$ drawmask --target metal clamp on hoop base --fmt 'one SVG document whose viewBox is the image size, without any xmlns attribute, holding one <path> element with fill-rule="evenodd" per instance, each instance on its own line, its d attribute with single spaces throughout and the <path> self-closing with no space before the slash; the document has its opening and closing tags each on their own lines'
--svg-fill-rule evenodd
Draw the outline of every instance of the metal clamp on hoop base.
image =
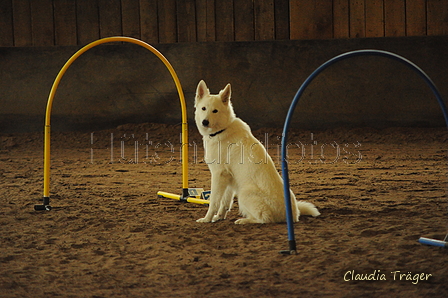
<svg viewBox="0 0 448 298">
<path fill-rule="evenodd" d="M 281 250 L 279 253 L 283 255 L 293 255 L 297 254 L 296 245 L 296 244 L 295 240 L 289 240 L 289 250 Z"/>
<path fill-rule="evenodd" d="M 43 197 L 43 204 L 41 205 L 36 205 L 34 206 L 34 210 L 39 211 L 49 211 L 53 208 L 50 205 L 50 198 L 48 197 Z"/>
</svg>

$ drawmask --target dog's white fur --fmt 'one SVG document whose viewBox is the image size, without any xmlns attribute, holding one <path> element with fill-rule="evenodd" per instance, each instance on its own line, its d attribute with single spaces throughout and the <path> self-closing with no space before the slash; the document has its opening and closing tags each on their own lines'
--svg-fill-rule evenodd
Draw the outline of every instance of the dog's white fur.
<svg viewBox="0 0 448 298">
<path fill-rule="evenodd" d="M 214 222 L 224 219 L 232 206 L 234 197 L 237 197 L 240 212 L 243 218 L 236 220 L 235 224 L 286 222 L 286 214 L 283 193 L 283 180 L 275 168 L 274 164 L 264 147 L 252 134 L 249 126 L 235 115 L 230 99 L 231 95 L 231 88 L 230 83 L 216 95 L 211 95 L 204 81 L 200 81 L 197 87 L 195 102 L 195 120 L 199 131 L 203 137 L 205 152 L 204 160 L 208 165 L 211 172 L 211 192 L 209 208 L 205 217 L 197 220 L 197 222 Z M 290 191 L 294 222 L 298 222 L 300 214 L 316 216 L 321 215 L 316 207 L 310 203 L 296 200 L 294 194 Z"/>
</svg>

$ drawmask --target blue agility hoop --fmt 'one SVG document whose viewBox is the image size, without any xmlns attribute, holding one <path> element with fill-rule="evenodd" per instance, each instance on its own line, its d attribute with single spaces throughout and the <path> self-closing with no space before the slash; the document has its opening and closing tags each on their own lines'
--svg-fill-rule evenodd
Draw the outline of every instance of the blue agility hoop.
<svg viewBox="0 0 448 298">
<path fill-rule="evenodd" d="M 363 56 L 379 56 L 393 59 L 406 65 L 419 74 L 428 85 L 436 97 L 439 104 L 442 110 L 445 121 L 448 129 L 448 114 L 446 106 L 437 88 L 427 74 L 415 64 L 408 60 L 396 54 L 385 51 L 377 50 L 358 50 L 356 51 L 348 52 L 335 57 L 329 60 L 316 69 L 304 82 L 299 89 L 294 97 L 285 120 L 282 136 L 281 147 L 282 169 L 282 173 L 284 184 L 284 195 L 286 210 L 286 219 L 288 232 L 289 250 L 280 251 L 283 254 L 296 254 L 296 244 L 294 230 L 294 224 L 292 212 L 290 192 L 290 186 L 287 159 L 287 149 L 288 131 L 293 114 L 297 104 L 300 98 L 303 94 L 305 90 L 314 79 L 323 71 L 332 65 L 338 62 L 352 57 Z M 444 241 L 448 241 L 448 234 Z M 428 241 L 424 244 L 431 244 Z"/>
</svg>

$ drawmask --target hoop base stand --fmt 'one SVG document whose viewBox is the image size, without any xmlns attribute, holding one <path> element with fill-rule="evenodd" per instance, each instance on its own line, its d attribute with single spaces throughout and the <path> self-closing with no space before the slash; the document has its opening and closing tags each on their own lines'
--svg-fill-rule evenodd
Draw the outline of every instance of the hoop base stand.
<svg viewBox="0 0 448 298">
<path fill-rule="evenodd" d="M 161 191 L 157 192 L 158 197 L 161 198 L 167 198 L 177 200 L 183 202 L 193 203 L 205 205 L 209 205 L 209 200 L 208 200 L 210 193 L 210 191 L 204 191 L 204 189 L 200 188 L 189 188 L 187 189 L 183 189 L 182 194 L 183 195 L 178 195 L 166 192 Z"/>
<path fill-rule="evenodd" d="M 425 245 L 436 246 L 446 248 L 448 248 L 448 233 L 443 241 L 422 237 L 419 238 L 418 242 Z"/>
<path fill-rule="evenodd" d="M 50 205 L 50 198 L 48 197 L 43 197 L 43 204 L 41 205 L 36 205 L 34 206 L 34 210 L 39 211 L 49 211 L 53 208 Z"/>
<path fill-rule="evenodd" d="M 296 241 L 294 240 L 289 240 L 289 250 L 281 250 L 279 253 L 283 255 L 293 255 L 297 254 L 296 245 Z"/>
</svg>

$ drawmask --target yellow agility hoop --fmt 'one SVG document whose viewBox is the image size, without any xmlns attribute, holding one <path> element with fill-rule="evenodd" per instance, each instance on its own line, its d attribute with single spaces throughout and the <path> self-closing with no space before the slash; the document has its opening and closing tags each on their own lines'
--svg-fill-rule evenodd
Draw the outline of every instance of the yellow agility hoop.
<svg viewBox="0 0 448 298">
<path fill-rule="evenodd" d="M 98 45 L 113 42 L 127 42 L 139 45 L 147 49 L 156 55 L 164 64 L 168 69 L 175 83 L 180 100 L 182 112 L 182 175 L 183 195 L 188 194 L 188 134 L 187 113 L 185 100 L 181 85 L 177 75 L 169 61 L 156 49 L 150 45 L 138 39 L 127 37 L 118 36 L 100 39 L 90 43 L 79 50 L 66 62 L 59 72 L 53 84 L 49 95 L 46 109 L 44 133 L 44 177 L 43 204 L 34 206 L 34 210 L 51 210 L 50 201 L 50 121 L 52 105 L 57 88 L 63 76 L 71 64 L 81 55 L 88 50 Z"/>
</svg>

